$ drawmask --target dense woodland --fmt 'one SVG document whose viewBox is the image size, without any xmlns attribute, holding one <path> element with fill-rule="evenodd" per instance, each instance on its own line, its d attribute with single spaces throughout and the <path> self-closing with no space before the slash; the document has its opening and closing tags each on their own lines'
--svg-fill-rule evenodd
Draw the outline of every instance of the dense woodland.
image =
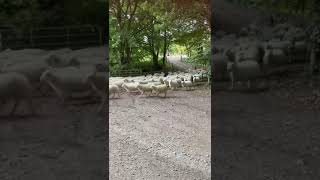
<svg viewBox="0 0 320 180">
<path fill-rule="evenodd" d="M 208 65 L 210 61 L 210 8 L 209 1 L 203 0 L 186 1 L 156 0 L 111 0 L 109 6 L 109 27 L 110 63 L 112 70 L 137 68 L 146 71 L 157 70 L 166 67 L 166 56 L 170 51 L 170 54 L 181 54 L 188 55 L 188 60 L 194 62 Z"/>
<path fill-rule="evenodd" d="M 1 26 L 8 26 L 13 27 L 19 29 L 27 29 L 31 27 L 48 26 L 70 25 L 87 24 L 91 24 L 106 25 L 107 19 L 107 15 L 106 10 L 107 0 L 40 0 L 0 0 L 0 18 Z"/>
<path fill-rule="evenodd" d="M 320 1 L 316 0 L 227 0 L 230 2 L 237 3 L 244 6 L 249 7 L 253 7 L 262 9 L 271 10 L 277 12 L 286 13 L 284 14 L 292 15 L 315 16 L 319 16 L 320 10 Z"/>
</svg>

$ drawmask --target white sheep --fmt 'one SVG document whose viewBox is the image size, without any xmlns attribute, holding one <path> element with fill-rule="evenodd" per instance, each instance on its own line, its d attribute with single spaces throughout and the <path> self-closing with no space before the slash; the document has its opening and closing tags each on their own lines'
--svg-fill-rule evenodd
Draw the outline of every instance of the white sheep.
<svg viewBox="0 0 320 180">
<path fill-rule="evenodd" d="M 89 73 L 87 76 L 87 81 L 85 78 L 85 81 L 89 83 L 92 89 L 95 93 L 100 98 L 101 102 L 98 108 L 98 112 L 102 112 L 101 111 L 106 101 L 107 97 L 106 93 L 105 93 L 107 89 L 106 84 L 106 83 L 108 79 L 107 74 L 104 72 L 96 72 L 94 73 Z M 118 88 L 119 90 L 118 89 L 119 93 L 120 93 L 120 88 Z M 118 93 L 119 96 L 120 98 L 120 94 L 119 95 Z"/>
<path fill-rule="evenodd" d="M 265 52 L 265 54 L 263 58 L 263 64 L 270 67 L 275 66 L 287 64 L 291 63 L 289 57 L 285 54 L 283 50 L 279 49 L 266 49 Z"/>
<path fill-rule="evenodd" d="M 213 66 L 214 75 L 214 80 L 222 80 L 227 78 L 227 66 L 228 60 L 229 60 L 227 56 L 221 53 L 222 54 L 218 53 L 220 54 L 214 54 L 213 57 L 213 62 L 212 60 Z"/>
<path fill-rule="evenodd" d="M 120 88 L 116 85 L 112 84 L 110 85 L 109 86 L 109 94 L 113 94 L 113 98 L 112 96 L 113 99 L 117 93 L 119 98 L 120 98 Z"/>
<path fill-rule="evenodd" d="M 89 82 L 89 77 L 95 74 L 95 72 L 90 72 L 90 73 L 86 71 L 85 72 L 81 71 L 81 69 L 74 67 L 67 67 L 65 68 L 53 68 L 46 71 L 41 75 L 40 80 L 41 83 L 47 83 L 55 92 L 61 100 L 63 104 L 64 102 L 66 97 L 71 96 L 72 98 L 73 93 L 93 91 L 92 86 Z"/>
<path fill-rule="evenodd" d="M 174 90 L 175 90 L 180 87 L 181 87 L 181 80 L 179 79 L 174 79 L 176 80 L 171 79 L 170 81 L 169 79 L 169 86 Z"/>
<path fill-rule="evenodd" d="M 194 86 L 193 85 L 192 81 L 182 81 L 182 87 L 185 87 L 187 89 L 192 90 L 190 89 Z"/>
<path fill-rule="evenodd" d="M 138 90 L 138 85 L 140 84 L 136 83 L 131 83 L 133 82 L 129 83 L 123 83 L 122 87 L 128 92 L 126 93 L 130 93 L 129 94 L 133 92 L 137 92 Z"/>
<path fill-rule="evenodd" d="M 141 92 L 140 96 L 141 96 L 146 92 L 150 92 L 148 96 L 150 96 L 152 93 L 152 87 L 151 86 L 153 85 L 149 84 L 139 84 L 137 87 L 140 92 Z"/>
<path fill-rule="evenodd" d="M 2 102 L 6 102 L 8 100 L 15 100 L 14 105 L 12 110 L 9 115 L 13 115 L 21 101 L 22 100 L 23 100 L 27 102 L 30 109 L 32 115 L 35 115 L 35 113 L 32 101 L 32 88 L 31 84 L 27 78 L 22 74 L 11 72 L 10 73 L 6 73 L 0 74 L 0 98 Z"/>
<path fill-rule="evenodd" d="M 254 61 L 241 61 L 243 62 L 235 63 L 237 62 L 231 63 L 233 62 L 228 63 L 228 69 L 230 77 L 231 82 L 231 86 L 230 89 L 233 89 L 234 87 L 234 82 L 239 81 L 247 81 L 247 85 L 249 89 L 250 87 L 251 81 L 257 78 L 261 73 L 260 67 L 258 63 Z"/>
<path fill-rule="evenodd" d="M 151 86 L 154 92 L 155 91 L 157 94 L 157 96 L 162 93 L 164 93 L 164 96 L 165 98 L 168 90 L 168 87 L 165 85 L 153 85 Z"/>
</svg>

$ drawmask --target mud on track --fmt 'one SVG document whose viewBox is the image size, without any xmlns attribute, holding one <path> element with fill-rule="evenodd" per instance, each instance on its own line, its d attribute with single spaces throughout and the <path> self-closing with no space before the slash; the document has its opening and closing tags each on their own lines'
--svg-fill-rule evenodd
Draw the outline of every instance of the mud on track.
<svg viewBox="0 0 320 180">
<path fill-rule="evenodd" d="M 134 101 L 125 94 L 120 98 L 109 100 L 109 113 L 110 155 L 110 179 L 193 179 L 210 179 L 211 173 L 211 164 L 210 160 L 211 156 L 211 142 L 210 138 L 211 132 L 211 106 L 210 108 L 211 101 L 210 90 L 206 89 L 199 89 L 192 91 L 168 91 L 167 98 L 157 97 L 144 97 L 138 98 Z"/>
</svg>

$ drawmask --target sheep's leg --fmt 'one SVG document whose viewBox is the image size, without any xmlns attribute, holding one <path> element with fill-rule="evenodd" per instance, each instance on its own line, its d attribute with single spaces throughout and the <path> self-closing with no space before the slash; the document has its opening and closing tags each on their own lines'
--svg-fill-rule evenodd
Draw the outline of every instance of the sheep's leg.
<svg viewBox="0 0 320 180">
<path fill-rule="evenodd" d="M 137 90 L 140 92 L 140 96 L 139 94 L 140 97 L 143 96 L 144 93 L 145 92 L 140 89 Z"/>
<path fill-rule="evenodd" d="M 164 97 L 166 97 L 167 91 L 164 92 Z"/>
<path fill-rule="evenodd" d="M 250 79 L 249 81 L 248 79 L 247 84 L 248 89 L 250 89 L 251 85 Z"/>
<path fill-rule="evenodd" d="M 63 102 L 64 104 L 65 99 L 64 101 L 63 92 L 62 94 L 61 90 L 58 89 L 54 84 L 49 81 L 46 81 L 48 84 L 55 92 L 60 99 L 62 104 Z"/>
<path fill-rule="evenodd" d="M 234 87 L 234 76 L 232 72 L 230 72 L 229 75 L 231 84 L 229 88 L 231 91 Z"/>
</svg>

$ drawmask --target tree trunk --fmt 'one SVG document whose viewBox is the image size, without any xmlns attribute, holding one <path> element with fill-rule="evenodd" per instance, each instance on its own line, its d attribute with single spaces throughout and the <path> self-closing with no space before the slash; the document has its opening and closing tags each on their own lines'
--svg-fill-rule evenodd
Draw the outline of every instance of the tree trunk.
<svg viewBox="0 0 320 180">
<path fill-rule="evenodd" d="M 164 40 L 164 46 L 163 53 L 163 57 L 162 62 L 164 66 L 165 64 L 167 50 L 167 39 L 166 34 L 167 36 L 167 32 L 165 29 Z"/>
<path fill-rule="evenodd" d="M 130 63 L 131 61 L 131 52 L 130 45 L 126 40 L 126 46 L 125 50 L 126 58 L 126 63 Z"/>
<path fill-rule="evenodd" d="M 120 54 L 120 61 L 121 65 L 125 64 L 126 63 L 125 60 L 125 54 L 124 47 L 125 49 L 124 45 L 125 46 L 124 42 L 120 42 L 119 52 Z"/>
<path fill-rule="evenodd" d="M 152 56 L 153 64 L 153 65 L 155 69 L 158 69 L 159 66 L 158 61 L 158 53 L 157 55 L 154 51 L 152 55 L 153 57 Z"/>
</svg>

